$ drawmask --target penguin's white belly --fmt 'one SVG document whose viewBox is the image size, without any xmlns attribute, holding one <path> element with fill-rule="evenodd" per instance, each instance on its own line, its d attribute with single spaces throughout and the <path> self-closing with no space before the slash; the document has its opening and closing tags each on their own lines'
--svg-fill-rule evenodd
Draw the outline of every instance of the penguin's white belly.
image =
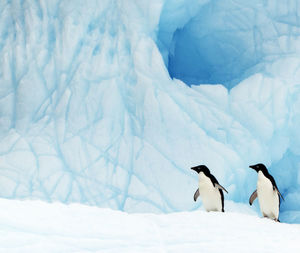
<svg viewBox="0 0 300 253">
<path fill-rule="evenodd" d="M 222 202 L 220 193 L 218 189 L 214 187 L 210 179 L 204 175 L 200 175 L 204 173 L 200 173 L 199 176 L 199 191 L 201 199 L 206 210 L 207 211 L 222 211 Z"/>
<path fill-rule="evenodd" d="M 279 198 L 278 194 L 276 190 L 273 190 L 273 186 L 270 180 L 264 176 L 261 172 L 258 173 L 257 190 L 257 194 L 259 202 L 261 213 L 262 211 L 263 216 L 266 216 L 272 219 L 278 219 L 279 213 Z"/>
</svg>

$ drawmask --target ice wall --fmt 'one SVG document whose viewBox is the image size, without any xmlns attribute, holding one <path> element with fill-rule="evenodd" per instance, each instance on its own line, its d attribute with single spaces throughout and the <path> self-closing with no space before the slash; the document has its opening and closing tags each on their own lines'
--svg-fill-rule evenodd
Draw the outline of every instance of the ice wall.
<svg viewBox="0 0 300 253">
<path fill-rule="evenodd" d="M 266 66 L 285 55 L 295 55 L 299 53 L 298 38 L 300 32 L 299 28 L 298 1 L 263 1 L 225 0 L 223 1 L 178 1 L 182 3 L 181 9 L 175 9 L 171 0 L 163 11 L 158 35 L 159 47 L 163 55 L 171 76 L 182 80 L 189 85 L 206 83 L 215 84 L 221 83 L 227 87 L 231 88 L 254 73 L 266 71 Z"/>
<path fill-rule="evenodd" d="M 230 193 L 224 198 L 245 204 L 256 185 L 256 173 L 248 168 L 249 164 L 263 162 L 268 166 L 286 200 L 282 205 L 282 216 L 286 221 L 299 222 L 300 177 L 299 173 L 300 143 L 299 124 L 300 107 L 299 8 L 296 1 L 251 1 L 190 1 L 178 0 L 132 1 L 121 0 L 29 1 L 0 1 L 0 196 L 8 198 L 36 198 L 66 202 L 79 202 L 133 212 L 138 211 L 166 212 L 197 209 L 202 203 L 194 203 L 192 197 L 197 185 L 197 176 L 188 168 L 198 164 L 206 164 Z M 205 82 L 225 84 L 223 85 L 191 85 Z M 185 82 L 170 77 L 181 78 Z"/>
</svg>

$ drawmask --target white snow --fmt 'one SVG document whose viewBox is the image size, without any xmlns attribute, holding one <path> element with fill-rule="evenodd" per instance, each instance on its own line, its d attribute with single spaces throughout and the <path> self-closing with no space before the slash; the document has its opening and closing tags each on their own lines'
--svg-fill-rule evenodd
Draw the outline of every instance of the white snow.
<svg viewBox="0 0 300 253">
<path fill-rule="evenodd" d="M 130 214 L 123 212 L 77 204 L 46 203 L 39 201 L 24 201 L 0 199 L 0 252 L 11 253 L 36 253 L 55 253 L 84 252 L 134 253 L 147 252 L 160 253 L 205 252 L 203 253 L 218 252 L 241 252 L 245 253 L 262 252 L 278 253 L 287 252 L 300 252 L 300 225 L 292 224 L 277 223 L 268 219 L 258 217 L 251 212 L 243 213 L 237 210 L 248 210 L 245 207 L 231 203 L 230 208 L 236 210 L 223 213 L 201 211 L 183 212 L 168 214 Z"/>
</svg>

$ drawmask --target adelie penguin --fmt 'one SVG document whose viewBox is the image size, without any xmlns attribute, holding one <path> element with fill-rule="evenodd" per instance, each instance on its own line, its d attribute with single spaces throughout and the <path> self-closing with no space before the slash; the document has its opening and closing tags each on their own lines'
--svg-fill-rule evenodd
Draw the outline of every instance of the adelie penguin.
<svg viewBox="0 0 300 253">
<path fill-rule="evenodd" d="M 257 164 L 248 166 L 258 172 L 257 188 L 251 195 L 249 200 L 249 204 L 252 205 L 253 201 L 258 197 L 261 212 L 263 216 L 274 220 L 279 222 L 279 216 L 280 196 L 284 201 L 284 199 L 279 191 L 275 181 L 273 177 L 269 173 L 267 169 L 264 164 Z"/>
<path fill-rule="evenodd" d="M 194 195 L 194 201 L 196 201 L 199 196 L 201 197 L 204 207 L 208 212 L 211 211 L 215 211 L 224 212 L 224 199 L 223 190 L 227 192 L 228 193 L 226 189 L 219 184 L 217 180 L 210 172 L 208 168 L 204 165 L 201 165 L 197 166 L 190 168 L 195 171 L 199 174 L 199 186 Z"/>
</svg>

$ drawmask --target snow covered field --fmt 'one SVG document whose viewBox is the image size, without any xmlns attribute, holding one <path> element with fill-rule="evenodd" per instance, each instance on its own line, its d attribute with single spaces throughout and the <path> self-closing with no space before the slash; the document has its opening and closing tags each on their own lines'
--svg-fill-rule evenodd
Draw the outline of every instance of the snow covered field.
<svg viewBox="0 0 300 253">
<path fill-rule="evenodd" d="M 200 210 L 191 212 L 181 212 L 161 215 L 153 214 L 130 214 L 123 212 L 77 204 L 66 205 L 59 203 L 47 203 L 39 201 L 21 201 L 0 199 L 0 252 L 10 253 L 21 252 L 49 252 L 54 253 L 81 252 L 104 252 L 117 253 L 151 252 L 155 253 L 172 252 L 200 252 L 204 253 L 211 252 L 300 252 L 300 225 L 279 223 L 258 217 L 247 207 L 228 202 L 227 204 L 229 211 L 225 213 L 208 213 Z"/>
</svg>

